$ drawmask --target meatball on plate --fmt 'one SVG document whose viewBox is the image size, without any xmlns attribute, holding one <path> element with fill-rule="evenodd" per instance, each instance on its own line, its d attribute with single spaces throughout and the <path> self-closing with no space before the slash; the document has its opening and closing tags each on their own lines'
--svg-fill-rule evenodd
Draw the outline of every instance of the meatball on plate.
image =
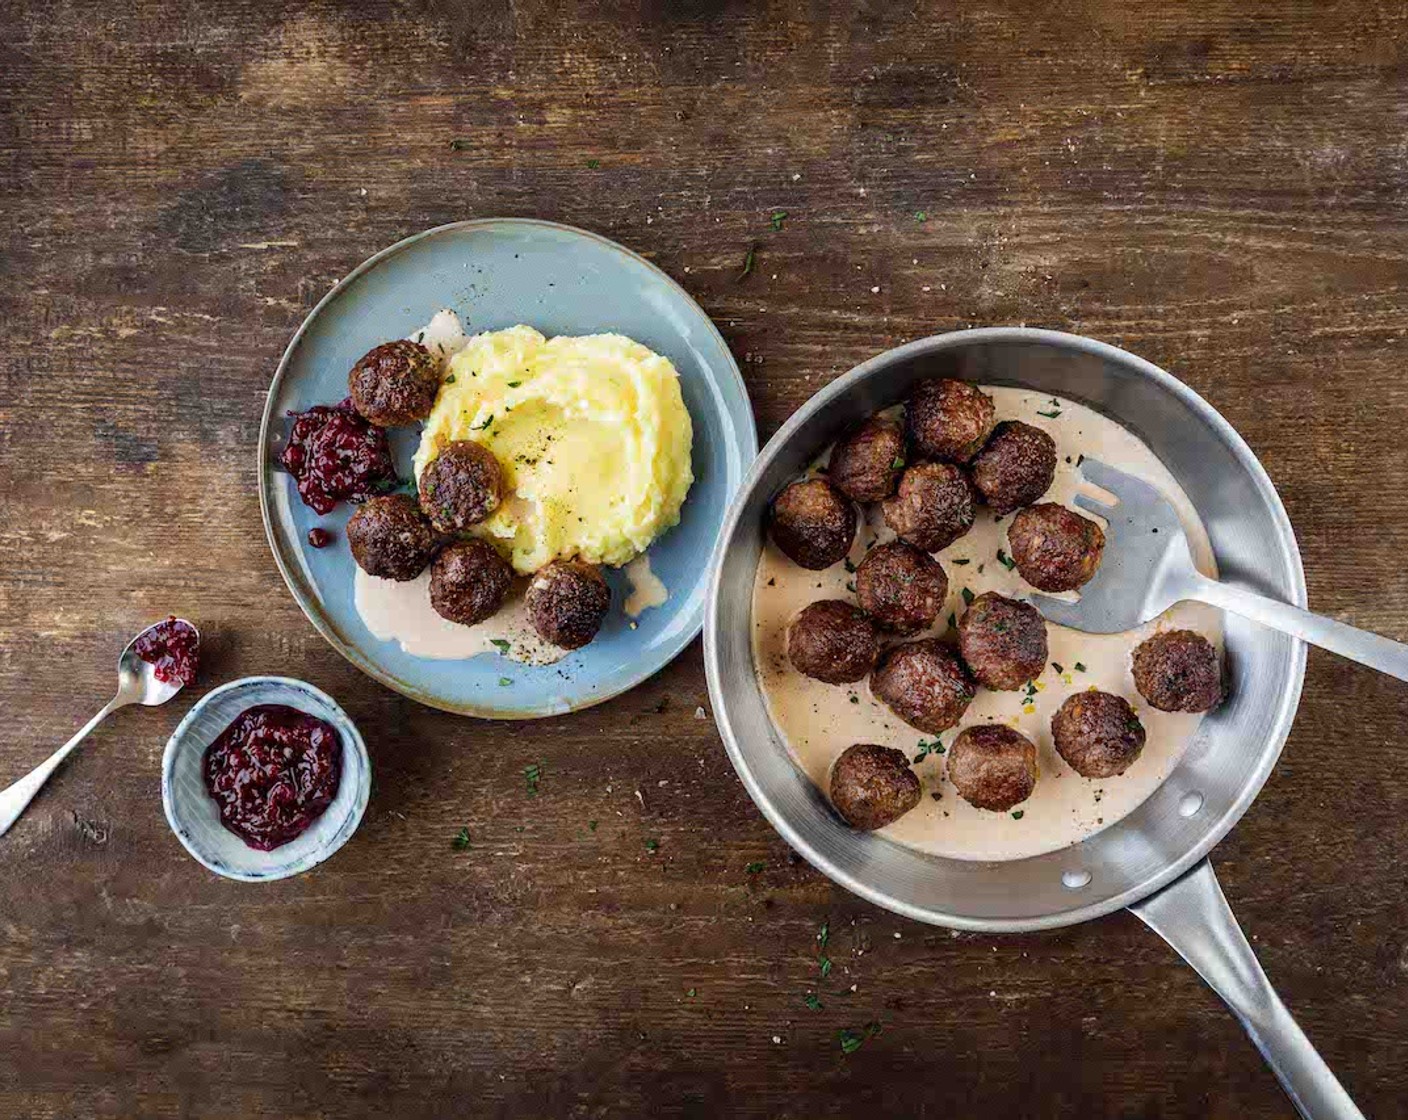
<svg viewBox="0 0 1408 1120">
<path fill-rule="evenodd" d="M 466 716 L 531 719 L 576 710 L 607 700 L 653 675 L 691 642 L 702 626 L 711 557 L 729 506 L 758 450 L 752 411 L 734 358 L 708 317 L 673 280 L 640 256 L 593 233 L 529 219 L 485 219 L 439 227 L 390 246 L 350 272 L 316 307 L 294 336 L 274 375 L 260 431 L 260 503 L 270 547 L 295 600 L 330 644 L 374 679 L 418 701 Z M 553 526 L 553 534 L 513 531 L 526 518 L 521 484 L 527 473 L 542 481 L 567 459 L 548 394 L 572 389 L 566 378 L 548 384 L 496 370 L 493 387 L 480 389 L 481 370 L 469 360 L 475 341 L 506 333 L 528 339 L 551 356 L 566 338 L 615 371 L 606 383 L 593 375 L 591 393 L 629 384 L 631 369 L 648 372 L 662 408 L 632 413 L 631 447 L 672 459 L 658 509 L 645 502 L 614 512 L 607 499 L 626 490 L 627 473 L 574 471 L 569 480 L 604 496 L 595 516 Z M 317 406 L 339 406 L 386 442 L 344 440 L 337 432 L 315 444 L 347 495 L 403 498 L 426 514 L 397 550 L 387 547 L 382 514 L 348 534 L 348 520 L 369 502 L 342 499 L 320 514 L 305 503 L 278 461 L 293 418 Z M 611 606 L 600 619 L 558 618 L 555 609 L 536 612 L 556 637 L 575 642 L 589 629 L 592 637 L 551 666 L 536 664 L 545 646 L 524 597 L 530 575 L 554 561 L 571 561 L 578 542 L 610 554 L 598 559 Z M 596 447 L 613 437 L 604 459 L 625 464 L 627 435 L 583 410 L 574 432 Z M 367 596 L 389 584 L 413 601 L 414 612 L 371 609 Z M 439 451 L 415 466 L 420 425 L 434 426 Z M 665 407 L 672 387 L 693 434 L 687 445 L 677 437 L 682 428 Z M 478 410 L 447 416 L 448 399 L 479 395 Z M 477 540 L 513 569 L 509 593 L 500 600 L 503 570 Z M 307 540 L 314 528 L 331 534 L 333 544 L 317 550 Z M 349 547 L 354 538 L 375 576 L 358 566 Z M 392 470 L 372 454 L 389 443 Z"/>
</svg>

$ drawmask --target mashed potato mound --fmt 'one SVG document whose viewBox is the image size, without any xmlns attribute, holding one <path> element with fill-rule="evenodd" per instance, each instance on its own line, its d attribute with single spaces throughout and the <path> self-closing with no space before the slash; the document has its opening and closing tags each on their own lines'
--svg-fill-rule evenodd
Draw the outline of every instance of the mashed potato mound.
<svg viewBox="0 0 1408 1120">
<path fill-rule="evenodd" d="M 504 544 L 518 573 L 530 574 L 554 559 L 574 556 L 615 567 L 627 563 L 676 522 L 693 477 L 691 468 L 692 424 L 682 399 L 677 372 L 670 361 L 627 337 L 611 334 L 548 339 L 530 327 L 521 325 L 474 336 L 451 360 L 413 461 L 417 479 L 447 441 L 476 440 L 496 453 L 505 474 L 506 500 L 475 532 Z"/>
</svg>

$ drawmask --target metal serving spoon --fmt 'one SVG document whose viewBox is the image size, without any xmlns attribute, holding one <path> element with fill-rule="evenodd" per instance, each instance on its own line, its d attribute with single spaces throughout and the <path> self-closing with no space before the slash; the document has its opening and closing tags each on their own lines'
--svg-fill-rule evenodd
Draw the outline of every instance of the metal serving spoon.
<svg viewBox="0 0 1408 1120">
<path fill-rule="evenodd" d="M 68 741 L 31 772 L 0 792 L 0 837 L 7 832 L 55 770 L 78 745 L 87 736 L 112 712 L 134 703 L 150 706 L 161 705 L 176 695 L 184 686 L 159 680 L 155 675 L 154 666 L 141 659 L 133 648 L 143 636 L 164 623 L 157 623 L 147 628 L 132 639 L 122 653 L 118 663 L 118 688 L 116 696 Z M 199 634 L 194 625 L 183 619 L 176 619 L 195 630 L 198 644 Z"/>
<path fill-rule="evenodd" d="M 1106 520 L 1107 548 L 1097 574 L 1081 588 L 1078 602 L 1069 602 L 1038 594 L 1031 599 L 1046 619 L 1059 625 L 1091 633 L 1122 633 L 1156 617 L 1179 601 L 1194 600 L 1214 605 L 1376 669 L 1408 682 L 1408 646 L 1208 577 L 1196 570 L 1183 526 L 1170 504 L 1150 484 L 1088 457 L 1079 465 L 1085 479 L 1117 498 L 1115 507 L 1079 493 L 1074 500 L 1077 506 Z"/>
</svg>

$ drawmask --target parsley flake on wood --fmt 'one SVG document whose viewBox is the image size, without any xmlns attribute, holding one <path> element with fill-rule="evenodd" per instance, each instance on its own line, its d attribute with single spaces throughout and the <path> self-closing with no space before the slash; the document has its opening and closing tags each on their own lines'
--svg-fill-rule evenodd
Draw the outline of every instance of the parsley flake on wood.
<svg viewBox="0 0 1408 1120">
<path fill-rule="evenodd" d="M 821 926 L 816 939 L 822 949 L 826 947 L 829 941 L 829 923 L 824 922 Z"/>
<path fill-rule="evenodd" d="M 658 839 L 652 838 L 645 839 L 644 845 L 647 851 L 653 853 L 659 849 L 660 845 Z"/>
<path fill-rule="evenodd" d="M 538 794 L 539 783 L 542 773 L 542 767 L 540 763 L 534 763 L 525 767 L 523 772 L 525 777 L 528 797 L 534 797 Z"/>
<path fill-rule="evenodd" d="M 601 165 L 601 160 L 594 158 L 586 160 L 586 165 L 588 169 L 599 169 Z"/>
<path fill-rule="evenodd" d="M 823 1009 L 823 1004 L 815 993 L 808 992 L 804 997 L 803 1002 L 810 1010 L 819 1011 Z"/>
<path fill-rule="evenodd" d="M 750 247 L 747 251 L 744 261 L 743 268 L 737 279 L 740 282 L 745 279 L 754 271 L 756 251 L 756 247 Z"/>
<path fill-rule="evenodd" d="M 471 844 L 471 836 L 467 827 L 462 827 L 451 841 L 452 848 L 457 851 L 462 851 L 468 849 Z"/>
<path fill-rule="evenodd" d="M 597 820 L 589 820 L 588 825 L 589 831 L 594 832 L 597 830 L 598 824 Z"/>
<path fill-rule="evenodd" d="M 697 995 L 697 988 L 691 988 L 687 990 L 686 995 L 690 998 L 695 998 Z"/>
<path fill-rule="evenodd" d="M 827 956 L 823 956 L 819 958 L 819 966 L 822 977 L 825 978 L 829 976 L 832 970 L 833 964 L 832 960 Z"/>
<path fill-rule="evenodd" d="M 471 141 L 467 139 L 456 138 L 450 141 L 450 148 L 454 151 L 467 150 L 471 145 Z"/>
<path fill-rule="evenodd" d="M 770 220 L 770 224 L 773 231 L 782 231 L 783 224 L 788 215 L 786 211 L 774 211 Z"/>
<path fill-rule="evenodd" d="M 747 873 L 751 875 L 759 873 L 763 871 L 766 865 L 764 861 L 755 861 L 748 864 L 745 869 Z"/>
<path fill-rule="evenodd" d="M 922 223 L 926 221 L 928 216 L 926 212 L 922 210 L 914 212 L 914 218 L 917 222 Z"/>
</svg>

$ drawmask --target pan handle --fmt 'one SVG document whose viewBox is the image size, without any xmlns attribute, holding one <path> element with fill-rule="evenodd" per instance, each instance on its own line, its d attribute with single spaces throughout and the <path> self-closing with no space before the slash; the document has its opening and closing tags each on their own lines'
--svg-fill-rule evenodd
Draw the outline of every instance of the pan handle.
<svg viewBox="0 0 1408 1120">
<path fill-rule="evenodd" d="M 1310 1120 L 1365 1120 L 1363 1115 L 1276 995 L 1235 919 L 1209 862 L 1205 859 L 1167 887 L 1128 908 L 1171 945 L 1191 965 L 1234 1012 L 1302 1116 Z"/>
</svg>

